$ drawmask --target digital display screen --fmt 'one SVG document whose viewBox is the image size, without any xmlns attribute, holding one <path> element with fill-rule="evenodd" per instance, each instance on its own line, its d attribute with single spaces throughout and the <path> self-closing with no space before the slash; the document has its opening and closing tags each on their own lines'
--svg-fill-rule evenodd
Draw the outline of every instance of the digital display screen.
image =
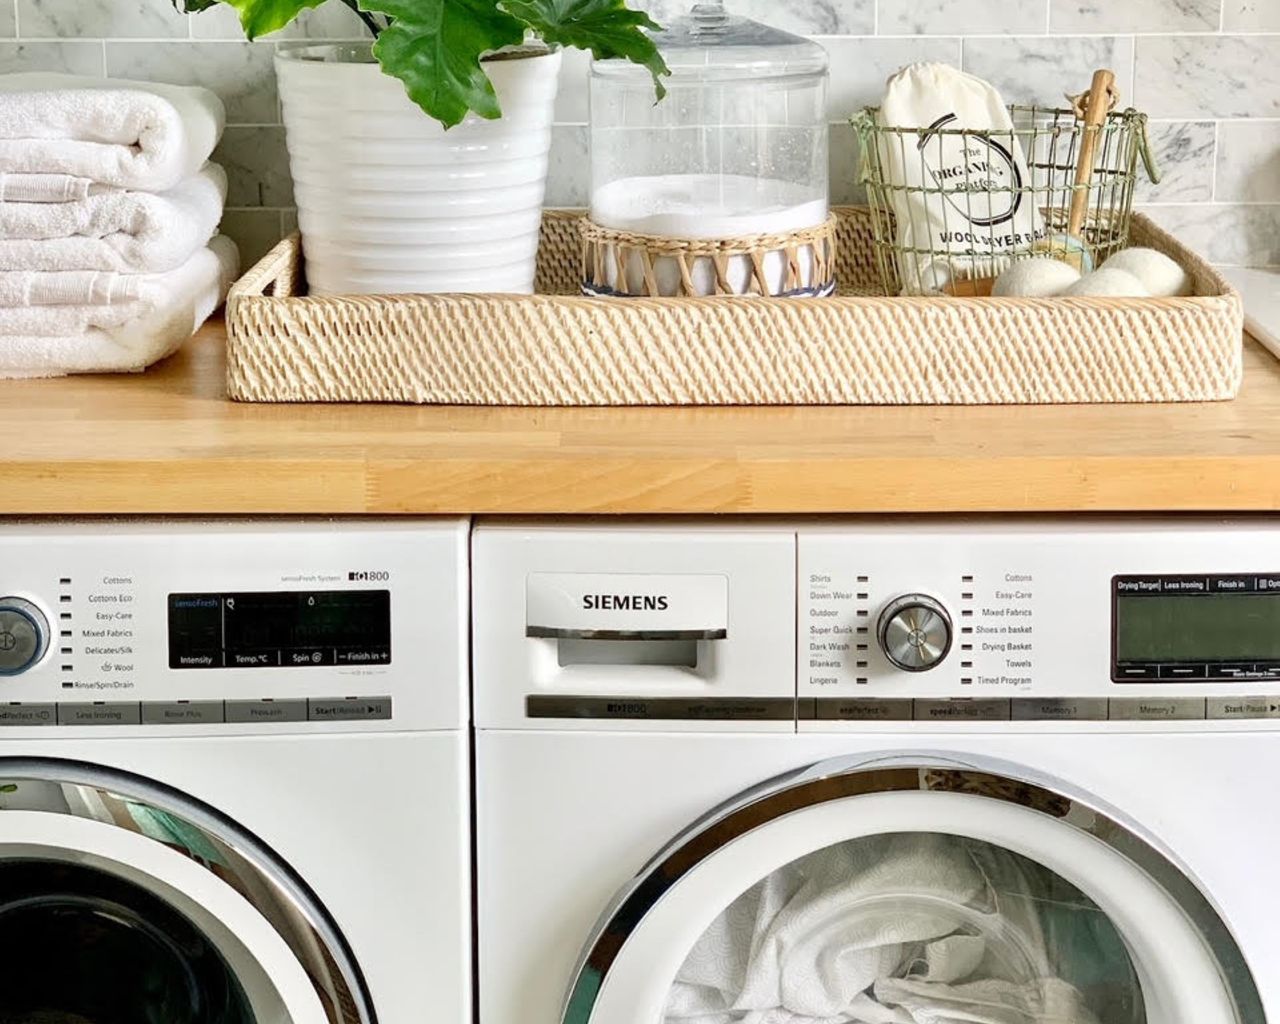
<svg viewBox="0 0 1280 1024">
<path fill-rule="evenodd" d="M 1240 574 L 1121 576 L 1113 577 L 1113 647 L 1112 680 L 1117 682 L 1166 681 L 1280 681 L 1280 573 L 1238 573 Z"/>
<path fill-rule="evenodd" d="M 1212 593 L 1203 595 L 1117 596 L 1115 614 L 1115 653 L 1118 662 L 1280 662 L 1280 594 L 1234 593 Z"/>
<path fill-rule="evenodd" d="M 168 601 L 169 664 L 174 669 L 384 665 L 391 663 L 390 592 L 382 591 L 314 591 L 169 594 Z"/>
</svg>

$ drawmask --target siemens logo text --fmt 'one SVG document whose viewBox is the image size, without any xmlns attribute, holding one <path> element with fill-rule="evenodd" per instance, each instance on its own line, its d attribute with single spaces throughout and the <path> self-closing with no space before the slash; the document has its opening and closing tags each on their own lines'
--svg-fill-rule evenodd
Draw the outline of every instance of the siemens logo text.
<svg viewBox="0 0 1280 1024">
<path fill-rule="evenodd" d="M 664 595 L 649 595 L 585 594 L 582 600 L 583 608 L 587 610 L 652 611 L 666 611 L 669 606 L 668 596 Z"/>
</svg>

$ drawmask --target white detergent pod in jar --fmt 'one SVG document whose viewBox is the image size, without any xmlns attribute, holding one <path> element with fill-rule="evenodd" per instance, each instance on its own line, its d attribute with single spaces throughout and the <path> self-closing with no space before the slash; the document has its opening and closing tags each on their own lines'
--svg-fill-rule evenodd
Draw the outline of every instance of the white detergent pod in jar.
<svg viewBox="0 0 1280 1024">
<path fill-rule="evenodd" d="M 813 296 L 831 291 L 834 271 L 818 238 L 828 227 L 827 53 L 814 42 L 729 13 L 722 3 L 701 3 L 653 36 L 672 74 L 663 80 L 668 95 L 657 103 L 648 71 L 621 60 L 593 61 L 590 72 L 591 220 L 599 253 L 583 289 L 590 294 L 661 295 L 755 294 Z"/>
</svg>

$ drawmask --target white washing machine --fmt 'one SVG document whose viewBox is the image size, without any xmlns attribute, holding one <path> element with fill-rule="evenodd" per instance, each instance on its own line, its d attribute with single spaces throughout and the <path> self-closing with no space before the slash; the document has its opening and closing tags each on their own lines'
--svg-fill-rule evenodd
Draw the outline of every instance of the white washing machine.
<svg viewBox="0 0 1280 1024">
<path fill-rule="evenodd" d="M 19 1024 L 418 1024 L 425 1019 L 461 1024 L 472 1019 L 469 757 L 466 648 L 467 526 L 466 522 L 128 522 L 104 521 L 0 525 L 0 1022 Z"/>
<path fill-rule="evenodd" d="M 729 1024 L 988 1022 L 992 1024 L 1257 1024 L 1280 1017 L 1280 812 L 1280 520 L 1101 520 L 853 519 L 805 524 L 481 522 L 473 535 L 473 642 L 477 761 L 479 1013 L 480 1024 Z"/>
</svg>

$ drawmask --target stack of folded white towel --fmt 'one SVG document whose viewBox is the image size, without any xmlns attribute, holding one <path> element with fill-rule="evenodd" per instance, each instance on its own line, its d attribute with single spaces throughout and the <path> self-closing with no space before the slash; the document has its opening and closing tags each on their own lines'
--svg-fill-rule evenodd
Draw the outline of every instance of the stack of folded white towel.
<svg viewBox="0 0 1280 1024">
<path fill-rule="evenodd" d="M 125 82 L 49 74 L 0 75 L 0 377 L 52 376 L 75 372 L 140 370 L 174 351 L 219 307 L 238 269 L 235 245 L 217 232 L 226 196 L 226 172 L 208 161 L 226 123 L 222 102 L 206 89 Z"/>
</svg>

